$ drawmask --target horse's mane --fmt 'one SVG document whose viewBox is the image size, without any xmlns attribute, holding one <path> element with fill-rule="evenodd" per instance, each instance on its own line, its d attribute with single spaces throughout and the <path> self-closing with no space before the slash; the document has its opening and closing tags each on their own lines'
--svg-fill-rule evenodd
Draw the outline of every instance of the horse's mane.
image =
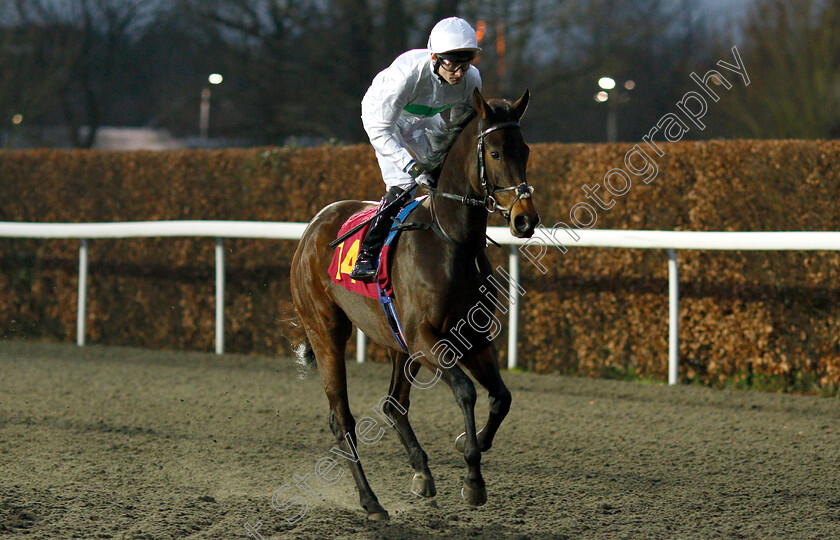
<svg viewBox="0 0 840 540">
<path fill-rule="evenodd" d="M 435 134 L 430 137 L 431 149 L 428 155 L 426 165 L 432 170 L 431 174 L 434 178 L 438 178 L 445 159 L 454 143 L 472 119 L 476 117 L 477 113 L 471 102 L 465 103 L 454 105 L 450 110 L 450 119 L 445 129 L 441 133 Z"/>
</svg>

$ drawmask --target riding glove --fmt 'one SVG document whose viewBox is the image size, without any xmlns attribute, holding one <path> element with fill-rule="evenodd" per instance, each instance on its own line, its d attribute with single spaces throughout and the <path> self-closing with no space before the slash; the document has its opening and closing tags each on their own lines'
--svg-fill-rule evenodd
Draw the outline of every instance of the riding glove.
<svg viewBox="0 0 840 540">
<path fill-rule="evenodd" d="M 406 169 L 406 172 L 415 180 L 416 184 L 424 186 L 428 188 L 430 187 L 434 187 L 436 182 L 432 176 L 426 172 L 428 168 L 422 164 L 421 164 L 416 161 L 412 161 Z"/>
</svg>

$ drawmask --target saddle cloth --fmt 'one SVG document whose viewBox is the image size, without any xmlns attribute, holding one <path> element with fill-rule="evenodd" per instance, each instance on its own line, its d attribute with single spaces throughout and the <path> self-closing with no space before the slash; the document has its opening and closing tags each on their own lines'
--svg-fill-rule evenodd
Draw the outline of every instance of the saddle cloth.
<svg viewBox="0 0 840 540">
<path fill-rule="evenodd" d="M 393 291 L 390 284 L 390 277 L 388 273 L 389 264 L 380 264 L 376 281 L 365 282 L 351 279 L 349 275 L 354 267 L 362 242 L 370 227 L 370 223 L 336 246 L 333 258 L 329 269 L 329 273 L 333 282 L 338 284 L 349 290 L 374 299 L 379 299 L 379 290 L 380 284 L 384 287 L 388 296 L 393 296 Z M 339 230 L 337 237 L 339 237 L 355 226 L 373 216 L 377 210 L 377 206 L 354 214 L 345 222 Z"/>
<path fill-rule="evenodd" d="M 379 254 L 376 283 L 367 283 L 350 279 L 349 274 L 353 269 L 362 241 L 370 226 L 366 226 L 350 237 L 346 239 L 336 247 L 329 271 L 332 281 L 350 290 L 375 299 L 379 299 L 392 332 L 397 342 L 404 351 L 409 352 L 400 321 L 393 302 L 393 293 L 390 276 L 390 254 L 401 231 L 399 227 L 415 207 L 421 203 L 426 196 L 411 201 L 400 210 Z M 372 216 L 378 208 L 372 208 L 360 212 L 350 217 L 340 229 L 337 238 L 342 236 L 348 230 Z"/>
<path fill-rule="evenodd" d="M 382 248 L 379 255 L 377 279 L 368 283 L 351 279 L 349 275 L 355 265 L 362 241 L 370 227 L 370 223 L 336 246 L 332 261 L 329 268 L 329 273 L 333 282 L 338 284 L 353 292 L 375 299 L 390 298 L 394 297 L 390 273 L 390 256 L 396 246 L 396 241 L 401 231 L 396 227 L 402 224 L 413 209 L 426 199 L 426 195 L 410 202 L 403 207 L 394 219 L 395 223 Z M 341 236 L 350 229 L 373 216 L 377 210 L 377 206 L 354 214 L 343 224 L 338 233 L 337 237 Z"/>
</svg>

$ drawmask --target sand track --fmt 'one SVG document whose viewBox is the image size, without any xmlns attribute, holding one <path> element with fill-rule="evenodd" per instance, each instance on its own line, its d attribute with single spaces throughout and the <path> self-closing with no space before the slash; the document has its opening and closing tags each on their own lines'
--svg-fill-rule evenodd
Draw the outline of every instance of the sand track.
<svg viewBox="0 0 840 540">
<path fill-rule="evenodd" d="M 307 513 L 294 526 L 283 519 L 295 513 L 271 508 L 272 491 L 314 471 L 317 460 L 328 455 L 333 442 L 328 426 L 326 400 L 316 373 L 300 381 L 289 359 L 144 350 L 0 341 L 0 538 L 246 538 L 245 524 L 260 524 L 265 538 L 840 538 L 840 401 L 834 399 L 640 384 L 515 373 L 503 374 L 514 397 L 512 411 L 482 463 L 490 500 L 483 508 L 468 508 L 457 494 L 466 467 L 451 443 L 462 430 L 460 414 L 449 391 L 441 384 L 427 391 L 414 390 L 410 419 L 428 455 L 439 493 L 433 500 L 419 500 L 409 493 L 412 471 L 393 430 L 374 445 L 360 445 L 359 452 L 374 491 L 393 518 L 386 524 L 367 523 L 349 474 L 308 501 Z M 347 364 L 352 408 L 358 420 L 387 392 L 390 366 Z M 488 407 L 481 391 L 477 416 L 483 422 Z"/>
</svg>

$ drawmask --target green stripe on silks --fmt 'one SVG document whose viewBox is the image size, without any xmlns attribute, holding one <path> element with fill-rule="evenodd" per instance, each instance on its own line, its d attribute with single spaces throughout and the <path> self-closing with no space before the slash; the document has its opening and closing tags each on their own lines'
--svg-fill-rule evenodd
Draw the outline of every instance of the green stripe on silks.
<svg viewBox="0 0 840 540">
<path fill-rule="evenodd" d="M 432 117 L 448 109 L 452 108 L 454 104 L 443 105 L 442 107 L 434 108 L 428 106 L 417 104 L 409 104 L 404 107 L 404 110 L 412 114 L 421 116 Z"/>
</svg>

